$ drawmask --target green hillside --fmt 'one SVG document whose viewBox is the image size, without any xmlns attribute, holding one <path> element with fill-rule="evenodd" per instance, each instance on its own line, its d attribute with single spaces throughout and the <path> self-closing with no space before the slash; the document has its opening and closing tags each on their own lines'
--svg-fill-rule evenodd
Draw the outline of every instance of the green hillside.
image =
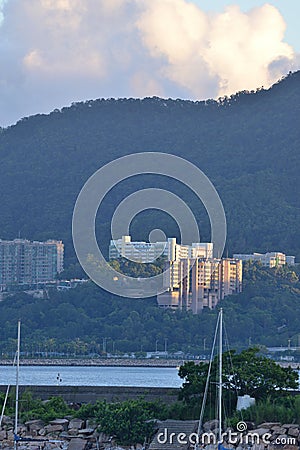
<svg viewBox="0 0 300 450">
<path fill-rule="evenodd" d="M 194 315 L 190 312 L 182 311 L 160 310 L 156 305 L 156 299 L 126 299 L 113 296 L 91 283 L 66 292 L 51 291 L 49 298 L 35 299 L 25 294 L 19 294 L 0 303 L 0 353 L 14 353 L 16 344 L 16 325 L 18 318 L 22 319 L 22 348 L 26 353 L 59 351 L 71 354 L 81 354 L 102 353 L 103 338 L 107 339 L 107 351 L 135 352 L 144 351 L 155 351 L 157 341 L 159 350 L 163 351 L 165 339 L 167 339 L 169 352 L 181 350 L 199 355 L 204 353 L 204 339 L 207 353 L 211 348 L 217 315 L 217 311 L 206 310 L 200 315 Z M 299 266 L 295 268 L 298 273 L 289 268 L 279 269 L 262 268 L 258 265 L 247 265 L 245 269 L 244 293 L 225 298 L 222 302 L 225 318 L 226 334 L 230 347 L 241 349 L 250 345 L 287 346 L 290 338 L 292 346 L 298 345 L 299 323 L 295 318 L 300 317 L 300 297 Z"/>
<path fill-rule="evenodd" d="M 54 111 L 49 115 L 38 115 L 23 119 L 15 125 L 0 131 L 0 188 L 2 204 L 0 218 L 0 238 L 12 238 L 19 236 L 37 239 L 54 238 L 63 239 L 66 245 L 66 266 L 75 262 L 71 236 L 71 217 L 76 198 L 83 184 L 95 170 L 115 158 L 135 152 L 155 151 L 175 153 L 191 161 L 207 174 L 216 186 L 224 205 L 228 222 L 228 253 L 277 250 L 300 257 L 299 223 L 300 219 L 299 189 L 300 97 L 300 71 L 288 76 L 270 89 L 253 92 L 243 92 L 219 101 L 196 102 L 155 98 L 87 101 Z M 163 187 L 171 190 L 184 199 L 195 211 L 201 225 L 202 240 L 210 239 L 207 215 L 187 188 L 159 177 L 147 176 L 142 178 L 137 177 L 114 189 L 99 215 L 102 247 L 106 249 L 110 238 L 109 225 L 114 208 L 128 193 L 147 186 Z M 132 226 L 132 234 L 136 239 L 147 238 L 150 230 L 158 225 L 168 236 L 179 234 L 174 223 L 163 215 L 152 211 L 140 215 Z"/>
</svg>

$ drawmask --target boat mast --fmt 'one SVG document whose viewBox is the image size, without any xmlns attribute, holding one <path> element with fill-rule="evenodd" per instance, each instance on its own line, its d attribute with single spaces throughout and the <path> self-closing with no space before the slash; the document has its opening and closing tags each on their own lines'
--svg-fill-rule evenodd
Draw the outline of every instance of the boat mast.
<svg viewBox="0 0 300 450">
<path fill-rule="evenodd" d="M 16 450 L 17 449 L 18 419 L 19 398 L 19 372 L 20 352 L 20 342 L 21 326 L 21 322 L 19 319 L 18 324 L 18 335 L 17 348 L 17 352 L 16 381 L 16 393 L 15 414 L 15 418 L 14 439 L 14 449 Z"/>
<path fill-rule="evenodd" d="M 219 387 L 218 394 L 219 394 L 218 399 L 218 411 L 219 437 L 219 441 L 221 444 L 222 432 L 222 357 L 223 347 L 222 349 L 223 343 L 223 310 L 221 307 L 220 311 L 219 330 L 219 384 L 218 382 Z"/>
</svg>

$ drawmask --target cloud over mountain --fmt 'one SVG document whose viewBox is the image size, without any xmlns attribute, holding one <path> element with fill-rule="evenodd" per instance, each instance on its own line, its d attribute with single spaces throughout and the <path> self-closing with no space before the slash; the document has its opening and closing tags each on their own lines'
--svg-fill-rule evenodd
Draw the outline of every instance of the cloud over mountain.
<svg viewBox="0 0 300 450">
<path fill-rule="evenodd" d="M 2 4 L 3 18 L 0 27 L 0 96 L 2 104 L 0 115 L 0 125 L 6 125 L 23 116 L 40 112 L 46 112 L 74 101 L 100 97 L 141 97 L 154 95 L 198 99 L 221 96 L 245 89 L 254 89 L 263 85 L 267 87 L 288 71 L 299 69 L 299 59 L 292 47 L 283 41 L 286 25 L 278 10 L 269 3 L 244 13 L 235 4 L 217 14 L 207 14 L 194 4 L 186 0 L 66 0 L 13 0 Z"/>
</svg>

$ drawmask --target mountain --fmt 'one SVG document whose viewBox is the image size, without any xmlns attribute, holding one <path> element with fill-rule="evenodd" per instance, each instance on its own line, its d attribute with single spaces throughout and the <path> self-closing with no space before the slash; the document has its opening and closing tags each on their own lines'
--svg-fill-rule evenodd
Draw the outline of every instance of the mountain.
<svg viewBox="0 0 300 450">
<path fill-rule="evenodd" d="M 0 238 L 13 238 L 19 236 L 35 239 L 57 238 L 66 242 L 66 266 L 76 261 L 72 247 L 71 222 L 74 203 L 85 181 L 99 168 L 111 160 L 130 153 L 151 151 L 172 153 L 187 159 L 198 166 L 214 183 L 223 202 L 228 222 L 227 249 L 228 253 L 277 250 L 300 257 L 299 223 L 300 219 L 299 189 L 300 135 L 300 72 L 291 73 L 268 90 L 260 89 L 255 92 L 240 92 L 227 98 L 197 102 L 156 98 L 134 99 L 102 99 L 77 103 L 47 115 L 38 115 L 22 119 L 15 125 L 0 131 L 0 189 L 2 201 L 0 219 Z M 170 189 L 186 201 L 194 210 L 201 226 L 202 240 L 209 239 L 209 224 L 206 212 L 188 190 L 175 182 L 148 175 L 143 178 L 137 177 L 113 189 L 108 200 L 104 204 L 97 220 L 103 248 L 107 248 L 109 237 L 109 225 L 115 206 L 129 193 L 145 187 L 155 186 Z M 132 233 L 135 239 L 147 238 L 150 230 L 162 224 L 167 235 L 178 235 L 178 227 L 162 213 L 150 211 L 139 216 L 133 224 Z"/>
</svg>

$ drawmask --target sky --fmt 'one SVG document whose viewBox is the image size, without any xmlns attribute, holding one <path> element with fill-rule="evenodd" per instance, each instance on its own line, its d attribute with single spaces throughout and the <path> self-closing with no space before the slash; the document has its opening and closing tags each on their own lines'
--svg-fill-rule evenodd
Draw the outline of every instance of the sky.
<svg viewBox="0 0 300 450">
<path fill-rule="evenodd" d="M 48 113 L 54 109 L 69 105 L 73 102 L 99 98 L 122 98 L 154 96 L 200 100 L 234 94 L 238 91 L 270 86 L 288 72 L 300 69 L 300 45 L 299 32 L 300 0 L 273 0 L 267 3 L 259 0 L 32 0 L 0 0 L 0 126 L 5 127 L 14 123 L 23 117 L 40 113 Z"/>
</svg>

